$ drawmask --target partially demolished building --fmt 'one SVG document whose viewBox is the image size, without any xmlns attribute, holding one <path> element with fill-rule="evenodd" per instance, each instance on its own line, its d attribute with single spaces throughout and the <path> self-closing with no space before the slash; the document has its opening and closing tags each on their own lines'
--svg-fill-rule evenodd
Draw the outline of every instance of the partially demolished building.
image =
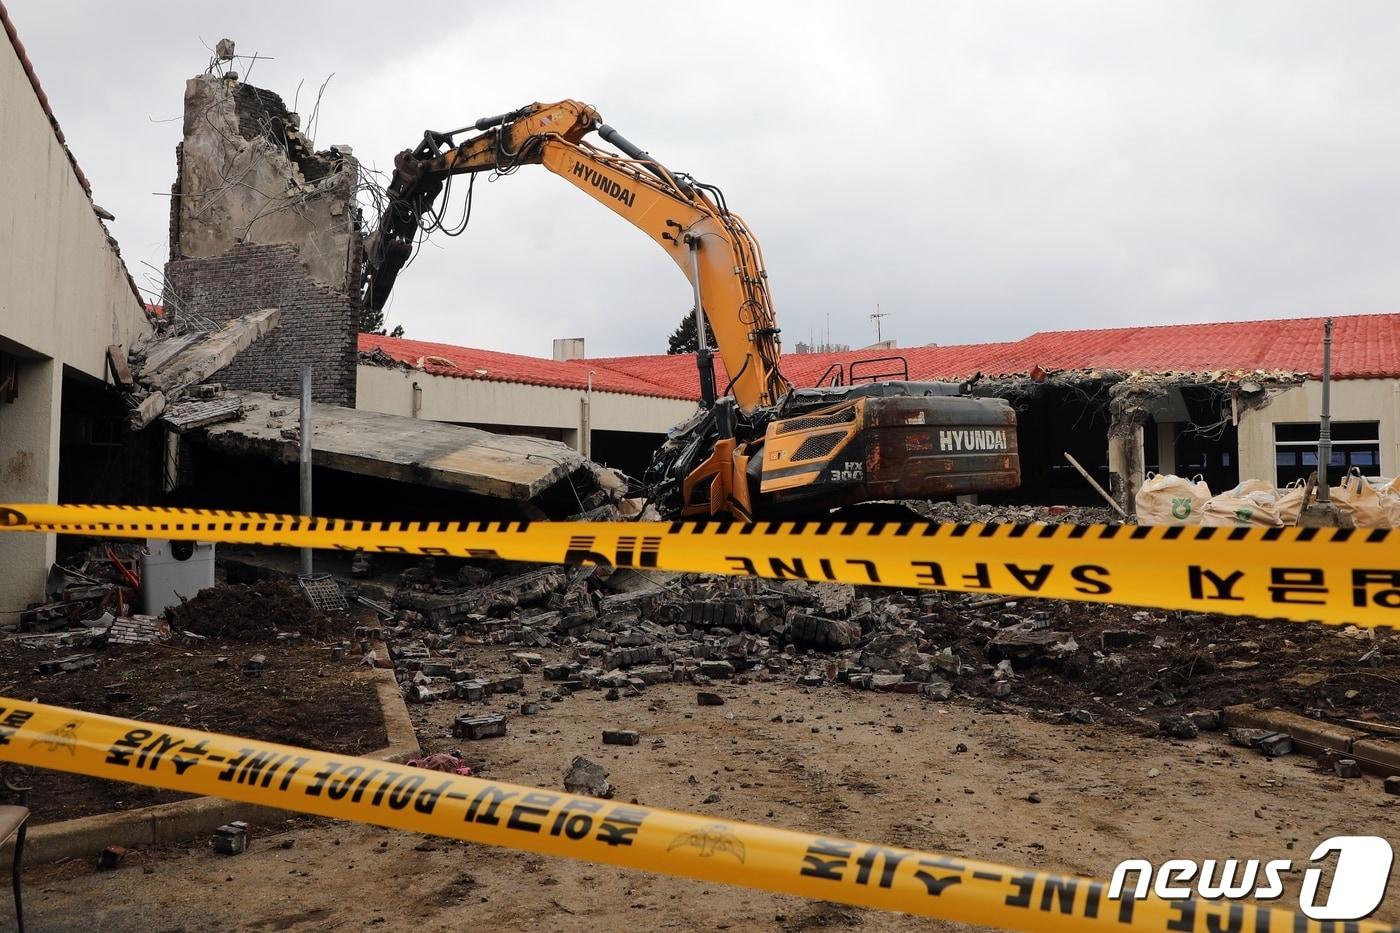
<svg viewBox="0 0 1400 933">
<path fill-rule="evenodd" d="M 783 373 L 798 387 L 878 377 L 934 381 L 973 381 L 976 393 L 1006 397 L 1017 408 L 1022 487 L 1000 500 L 1030 503 L 1099 503 L 1098 498 L 1064 454 L 1074 458 L 1128 510 L 1146 472 L 1203 475 L 1213 490 L 1229 489 L 1243 479 L 1258 478 L 1281 486 L 1315 470 L 1322 355 L 1322 319 L 1301 319 L 1037 333 L 1020 341 L 960 346 L 920 346 L 900 350 L 858 351 L 786 355 Z M 694 358 L 682 355 L 594 358 L 560 362 L 362 334 L 359 405 L 388 411 L 405 395 L 382 371 L 389 364 L 411 372 L 417 410 L 449 422 L 480 417 L 459 385 L 463 379 L 485 384 L 509 382 L 517 393 L 530 395 L 579 388 L 580 373 L 592 373 L 591 383 L 628 393 L 657 409 L 696 404 L 700 393 Z M 1353 467 L 1370 476 L 1400 473 L 1400 315 L 1337 316 L 1333 355 L 1334 476 Z M 594 444 L 595 456 L 609 463 L 612 449 Z M 527 418 L 538 406 L 520 405 Z"/>
<path fill-rule="evenodd" d="M 7 498 L 20 501 L 128 501 L 295 511 L 299 370 L 309 364 L 313 374 L 313 453 L 322 514 L 392 517 L 501 514 L 559 517 L 593 513 L 623 492 L 619 479 L 591 463 L 589 454 L 636 475 L 668 428 L 691 412 L 700 394 L 694 360 L 686 355 L 582 359 L 581 342 L 566 341 L 551 360 L 360 334 L 357 297 L 365 244 L 357 195 L 367 183 L 349 145 L 317 150 L 299 116 L 280 96 L 240 79 L 230 43 L 188 84 L 170 208 L 170 253 L 158 305 L 144 305 L 61 132 L 13 28 L 5 18 L 8 41 L 0 55 L 0 92 L 8 119 L 0 153 L 15 170 L 0 180 L 0 198 L 25 214 L 0 234 L 0 473 Z M 1128 507 L 1146 471 L 1203 474 L 1215 490 L 1252 477 L 1283 484 L 1314 469 L 1321 358 L 1320 319 L 1041 333 L 1010 343 L 889 350 L 872 362 L 860 351 L 791 355 L 783 369 L 797 387 L 878 377 L 975 382 L 977 391 L 1009 398 L 1018 410 L 1023 483 L 1013 500 L 1032 503 L 1096 503 L 1066 453 Z M 1400 473 L 1400 314 L 1338 317 L 1334 357 L 1334 467 L 1380 476 Z M 0 610 L 11 611 L 41 597 L 54 539 L 6 536 L 0 540 Z"/>
<path fill-rule="evenodd" d="M 367 183 L 348 144 L 317 151 L 300 118 L 277 93 L 241 81 L 232 42 L 222 41 L 207 71 L 188 80 L 184 98 L 183 138 L 176 151 L 177 178 L 171 189 L 170 259 L 165 268 L 161 318 L 172 333 L 223 326 L 261 309 L 277 309 L 278 326 L 218 371 L 218 386 L 162 420 L 174 436 L 167 450 L 166 490 L 176 502 L 289 511 L 297 510 L 298 403 L 302 367 L 312 368 L 313 460 L 319 475 L 317 501 L 332 513 L 364 513 L 369 502 L 386 516 L 448 512 L 563 515 L 587 511 L 608 499 L 598 483 L 617 485 L 569 447 L 545 439 L 500 437 L 482 430 L 356 410 L 358 295 L 364 247 L 357 193 Z M 268 482 L 245 483 L 250 470 L 258 471 Z"/>
<path fill-rule="evenodd" d="M 620 482 L 563 444 L 356 410 L 357 304 L 361 240 L 356 194 L 362 175 L 348 145 L 318 151 L 281 97 L 238 79 L 232 43 L 223 43 L 207 71 L 187 82 L 183 130 L 170 206 L 170 254 L 157 304 L 145 302 L 105 225 L 113 216 L 97 205 L 6 11 L 0 6 L 6 39 L 0 46 L 0 160 L 10 169 L 0 181 L 0 199 L 13 213 L 0 240 L 0 501 L 151 503 L 298 510 L 296 396 L 302 366 L 312 367 L 316 430 L 311 444 L 324 514 L 566 516 L 603 507 L 620 493 Z M 7 535 L 0 538 L 0 613 L 11 623 L 26 606 L 43 602 L 58 543 L 53 535 Z"/>
</svg>

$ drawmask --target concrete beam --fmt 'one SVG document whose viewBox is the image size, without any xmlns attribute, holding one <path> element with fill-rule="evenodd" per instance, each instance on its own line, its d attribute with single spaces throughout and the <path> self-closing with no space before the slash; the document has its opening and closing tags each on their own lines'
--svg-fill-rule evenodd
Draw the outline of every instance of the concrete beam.
<svg viewBox="0 0 1400 933">
<path fill-rule="evenodd" d="M 164 393 L 155 391 L 144 397 L 134 410 L 129 415 L 129 425 L 132 430 L 139 430 L 147 426 L 165 411 L 166 399 Z"/>
<path fill-rule="evenodd" d="M 280 323 L 280 309 L 271 308 L 252 312 L 231 320 L 218 330 L 193 343 L 185 342 L 187 337 L 171 338 L 185 343 L 176 353 L 167 356 L 159 341 L 147 351 L 147 363 L 137 375 L 138 382 L 172 397 L 189 386 L 200 382 L 229 364 L 243 350 Z"/>
<path fill-rule="evenodd" d="M 478 429 L 317 403 L 312 405 L 313 439 L 313 465 L 347 472 L 516 501 L 527 501 L 588 463 L 580 454 L 561 443 L 525 436 L 498 435 Z M 296 435 L 299 417 L 296 401 L 256 392 L 225 392 L 243 403 L 243 419 L 201 429 L 210 448 L 232 454 L 264 456 L 288 464 L 300 459 Z"/>
</svg>

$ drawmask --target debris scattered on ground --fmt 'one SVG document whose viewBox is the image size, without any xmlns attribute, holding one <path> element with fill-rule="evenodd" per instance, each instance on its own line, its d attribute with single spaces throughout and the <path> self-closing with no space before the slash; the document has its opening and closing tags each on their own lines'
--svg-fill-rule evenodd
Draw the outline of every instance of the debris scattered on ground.
<svg viewBox="0 0 1400 933">
<path fill-rule="evenodd" d="M 153 616 L 145 615 L 134 615 L 128 618 L 113 619 L 107 630 L 107 641 L 112 644 L 145 644 L 170 638 L 170 626 Z"/>
<path fill-rule="evenodd" d="M 214 852 L 225 855 L 238 855 L 246 851 L 248 839 L 248 824 L 243 821 L 234 821 L 217 828 L 212 835 L 211 842 Z"/>
<path fill-rule="evenodd" d="M 1199 733 L 1199 726 L 1190 717 L 1181 715 L 1172 715 L 1161 720 L 1160 727 L 1162 732 L 1174 738 L 1188 740 L 1196 738 Z"/>
<path fill-rule="evenodd" d="M 474 771 L 459 754 L 438 752 L 407 760 L 406 764 L 413 767 L 465 776 L 472 776 Z"/>
<path fill-rule="evenodd" d="M 19 613 L 19 631 L 33 636 L 76 628 L 87 636 L 90 643 L 100 642 L 113 619 L 131 614 L 138 605 L 139 589 L 140 546 L 129 542 L 114 542 L 95 545 L 52 568 L 46 590 L 48 601 Z"/>
<path fill-rule="evenodd" d="M 469 715 L 460 717 L 455 721 L 453 733 L 457 737 L 475 740 L 504 736 L 507 731 L 506 719 L 503 715 L 497 714 L 473 716 Z"/>
<path fill-rule="evenodd" d="M 456 737 L 472 742 L 508 734 L 516 716 L 532 717 L 530 733 L 581 690 L 621 703 L 646 700 L 650 687 L 671 682 L 691 685 L 697 706 L 724 706 L 745 683 L 787 684 L 806 692 L 853 689 L 906 695 L 915 703 L 968 699 L 996 711 L 1019 710 L 1055 726 L 1113 724 L 1184 742 L 1222 726 L 1222 709 L 1244 703 L 1298 711 L 1314 722 L 1378 724 L 1400 721 L 1400 695 L 1381 685 L 1400 676 L 1400 639 L 1390 632 L 1029 598 L 582 566 L 536 565 L 504 561 L 422 558 L 393 581 L 343 583 L 357 617 L 328 616 L 314 610 L 293 578 L 211 588 L 168 613 L 171 640 L 241 645 L 250 650 L 222 650 L 206 669 L 239 681 L 238 691 L 281 682 L 285 650 L 306 640 L 323 661 L 342 659 L 393 671 L 407 701 L 458 705 L 448 720 Z M 23 632 L 11 642 L 48 681 L 77 677 L 106 644 L 105 635 L 119 620 L 103 611 L 70 632 Z M 1095 510 L 937 504 L 925 510 L 940 520 L 1102 520 Z M 1238 739 L 1263 755 L 1288 755 L 1298 742 L 1278 726 Z M 633 729 L 608 728 L 605 744 L 641 744 Z M 1336 748 L 1367 771 L 1380 767 L 1359 748 Z M 104 632 L 102 641 L 82 641 L 92 630 Z"/>
<path fill-rule="evenodd" d="M 607 799 L 612 797 L 615 789 L 607 780 L 609 772 L 600 765 L 582 756 L 577 756 L 572 761 L 564 776 L 564 789 L 571 793 Z"/>
<path fill-rule="evenodd" d="M 1061 506 L 976 505 L 953 502 L 937 502 L 903 501 L 903 505 L 929 520 L 941 522 L 974 522 L 1008 524 L 1022 524 L 1034 522 L 1053 524 L 1119 524 L 1123 519 L 1109 507 Z"/>
<path fill-rule="evenodd" d="M 100 870 L 114 870 L 122 864 L 130 850 L 118 845 L 108 845 L 99 855 L 97 866 Z"/>
</svg>

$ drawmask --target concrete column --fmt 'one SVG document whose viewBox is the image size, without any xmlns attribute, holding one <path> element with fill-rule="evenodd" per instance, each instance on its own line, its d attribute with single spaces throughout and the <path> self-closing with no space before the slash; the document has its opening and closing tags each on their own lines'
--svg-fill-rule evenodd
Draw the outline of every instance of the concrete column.
<svg viewBox="0 0 1400 933">
<path fill-rule="evenodd" d="M 1157 440 L 1159 455 L 1159 472 L 1164 475 L 1176 473 L 1175 444 L 1178 424 L 1169 422 L 1157 422 Z"/>
<path fill-rule="evenodd" d="M 576 449 L 580 452 L 583 457 L 591 459 L 591 393 L 581 397 L 580 402 L 579 442 Z"/>
<path fill-rule="evenodd" d="M 164 436 L 162 488 L 164 492 L 169 493 L 177 489 L 179 485 L 180 455 L 180 435 L 172 429 L 166 428 Z"/>
<path fill-rule="evenodd" d="M 59 433 L 62 387 L 62 366 L 51 358 L 18 358 L 18 396 L 13 403 L 0 404 L 0 501 L 15 503 L 55 503 L 58 497 Z M 11 532 L 0 537 L 0 624 L 8 625 L 17 621 L 17 611 L 43 598 L 48 569 L 55 557 L 56 536 Z"/>
<path fill-rule="evenodd" d="M 1139 423 L 1111 425 L 1108 441 L 1108 454 L 1110 474 L 1111 493 L 1130 516 L 1134 512 L 1136 495 L 1144 480 L 1143 424 Z"/>
<path fill-rule="evenodd" d="M 1392 435 L 1392 442 L 1389 446 L 1382 444 L 1381 449 L 1381 464 L 1382 476 L 1392 476 L 1400 475 L 1400 381 L 1396 381 L 1391 385 L 1393 408 L 1392 406 L 1393 419 L 1390 424 L 1389 429 Z M 1383 419 L 1380 426 L 1381 437 L 1384 438 L 1387 431 L 1387 426 Z"/>
</svg>

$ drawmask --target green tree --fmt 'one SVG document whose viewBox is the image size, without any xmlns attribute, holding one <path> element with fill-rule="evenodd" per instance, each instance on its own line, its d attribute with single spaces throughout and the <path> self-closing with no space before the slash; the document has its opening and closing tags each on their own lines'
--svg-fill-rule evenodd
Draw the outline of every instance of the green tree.
<svg viewBox="0 0 1400 933">
<path fill-rule="evenodd" d="M 687 311 L 669 338 L 667 354 L 674 354 L 695 353 L 698 349 L 698 343 L 696 335 L 695 317 L 693 311 Z M 707 329 L 707 335 L 710 339 L 711 349 L 714 349 L 713 333 Z"/>
<path fill-rule="evenodd" d="M 362 303 L 357 308 L 357 323 L 359 332 L 366 333 L 386 334 L 383 310 L 374 310 Z M 387 335 L 395 338 L 403 336 L 404 330 L 402 325 L 396 325 Z"/>
<path fill-rule="evenodd" d="M 384 327 L 384 311 L 371 309 L 368 304 L 361 302 L 357 308 L 357 323 L 358 331 L 364 333 L 380 333 Z"/>
</svg>

